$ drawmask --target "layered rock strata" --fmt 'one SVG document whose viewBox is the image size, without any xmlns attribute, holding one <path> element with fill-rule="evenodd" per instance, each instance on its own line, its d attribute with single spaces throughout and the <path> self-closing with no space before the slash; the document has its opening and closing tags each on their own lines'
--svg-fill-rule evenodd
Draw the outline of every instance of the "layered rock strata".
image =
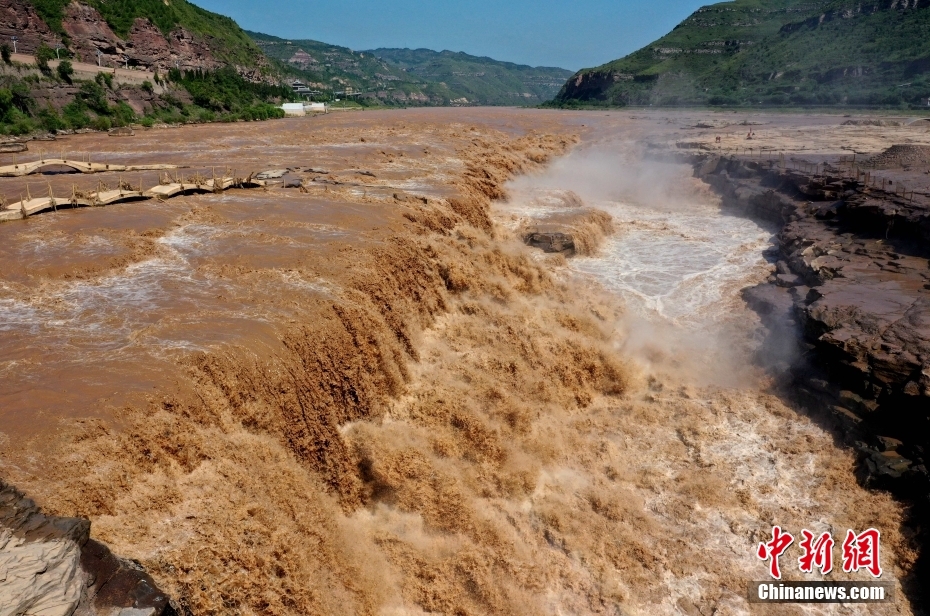
<svg viewBox="0 0 930 616">
<path fill-rule="evenodd" d="M 790 392 L 807 408 L 836 427 L 839 437 L 859 452 L 859 481 L 866 486 L 890 491 L 912 505 L 908 525 L 922 547 L 913 579 L 925 579 L 930 571 L 930 534 L 924 524 L 930 512 L 930 476 L 927 466 L 930 443 L 930 223 L 930 195 L 907 192 L 854 168 L 841 169 L 824 163 L 822 173 L 812 174 L 785 168 L 782 161 L 753 162 L 698 154 L 692 158 L 697 175 L 716 189 L 728 209 L 772 223 L 776 242 L 772 256 L 776 269 L 767 282 L 743 291 L 745 301 L 761 315 L 770 332 L 762 355 L 779 356 Z M 818 166 L 802 161 L 798 168 L 818 170 Z M 926 601 L 928 590 L 920 587 L 914 591 Z M 784 349 L 796 351 L 789 358 Z"/>
<path fill-rule="evenodd" d="M 215 46 L 206 38 L 179 26 L 164 34 L 150 20 L 143 18 L 136 19 L 125 40 L 119 37 L 95 8 L 78 2 L 73 2 L 65 7 L 61 26 L 67 38 L 67 46 L 74 55 L 74 60 L 110 68 L 129 66 L 165 72 L 172 68 L 214 70 L 226 64 L 217 57 Z M 66 46 L 61 37 L 51 30 L 29 3 L 21 0 L 0 0 L 0 42 L 12 43 L 12 37 L 17 37 L 16 49 L 19 53 L 34 54 L 42 43 L 53 48 Z M 237 70 L 246 77 L 261 79 L 261 69 L 266 63 L 262 57 L 256 57 L 256 66 L 250 67 L 235 66 Z"/>
<path fill-rule="evenodd" d="M 930 442 L 930 266 L 928 255 L 930 200 L 922 195 L 911 197 L 872 188 L 828 165 L 820 176 L 779 168 L 775 162 L 757 163 L 717 157 L 700 157 L 696 173 L 720 193 L 726 206 L 778 225 L 776 271 L 766 284 L 746 292 L 746 299 L 772 322 L 799 327 L 809 365 L 823 370 L 829 379 L 813 378 L 808 370 L 798 375 L 802 393 L 830 393 L 830 412 L 839 420 L 865 457 L 864 471 L 869 482 L 896 487 L 925 496 L 928 484 L 925 456 Z"/>
<path fill-rule="evenodd" d="M 167 37 L 148 19 L 136 18 L 126 41 L 116 35 L 97 10 L 87 5 L 73 2 L 66 9 L 62 26 L 70 38 L 72 50 L 80 61 L 97 64 L 99 55 L 100 64 L 104 66 L 135 66 L 166 71 L 172 68 L 213 70 L 223 65 L 214 56 L 208 44 L 180 26 L 171 31 Z"/>
<path fill-rule="evenodd" d="M 90 538 L 90 522 L 82 518 L 64 518 L 44 515 L 34 503 L 12 487 L 0 481 L 0 601 L 0 616 L 18 616 L 22 614 L 40 614 L 47 616 L 173 616 L 177 613 L 149 575 L 136 563 L 118 558 L 104 545 Z"/>
<path fill-rule="evenodd" d="M 12 38 L 16 38 L 16 50 L 20 53 L 32 54 L 43 43 L 53 48 L 61 44 L 61 40 L 44 22 L 38 15 L 31 4 L 18 0 L 0 0 L 0 43 L 6 43 L 13 47 Z"/>
</svg>

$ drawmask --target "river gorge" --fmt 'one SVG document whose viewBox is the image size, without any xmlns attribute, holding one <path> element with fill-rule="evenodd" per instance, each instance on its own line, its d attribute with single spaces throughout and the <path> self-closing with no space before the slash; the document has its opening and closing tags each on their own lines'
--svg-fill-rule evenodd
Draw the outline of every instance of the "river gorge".
<svg viewBox="0 0 930 616">
<path fill-rule="evenodd" d="M 265 188 L 49 212 L 0 225 L 0 478 L 33 500 L 45 515 L 88 519 L 90 538 L 149 576 L 159 596 L 86 592 L 98 582 L 53 585 L 55 603 L 85 615 L 150 605 L 152 614 L 710 614 L 862 614 L 849 605 L 750 605 L 746 584 L 769 576 L 756 551 L 778 525 L 794 533 L 881 529 L 882 581 L 895 585 L 894 602 L 871 606 L 876 614 L 915 614 L 914 572 L 920 548 L 908 501 L 856 479 L 860 460 L 838 430 L 791 396 L 786 378 L 805 348 L 793 332 L 778 334 L 747 303 L 742 292 L 777 275 L 777 224 L 733 209 L 676 143 L 724 135 L 717 157 L 746 158 L 745 121 L 782 153 L 799 131 L 808 154 L 839 156 L 849 139 L 877 153 L 904 138 L 930 139 L 869 126 L 839 127 L 836 116 L 754 116 L 689 112 L 566 112 L 508 109 L 425 109 L 346 113 L 275 121 L 147 130 L 128 138 L 76 134 L 49 149 L 93 153 L 102 163 L 183 165 L 180 175 L 280 171 Z M 0 180 L 0 193 L 9 201 L 40 184 L 59 194 L 125 179 L 58 174 Z M 790 550 L 782 559 L 786 580 L 871 580 L 864 572 L 804 575 Z M 82 581 L 70 534 L 41 556 Z M 13 578 L 22 604 L 52 596 L 33 574 Z M 560 233 L 571 239 L 572 249 L 541 251 L 526 238 Z M 16 550 L 51 540 L 5 530 Z M 158 183 L 157 173 L 128 181 Z"/>
</svg>

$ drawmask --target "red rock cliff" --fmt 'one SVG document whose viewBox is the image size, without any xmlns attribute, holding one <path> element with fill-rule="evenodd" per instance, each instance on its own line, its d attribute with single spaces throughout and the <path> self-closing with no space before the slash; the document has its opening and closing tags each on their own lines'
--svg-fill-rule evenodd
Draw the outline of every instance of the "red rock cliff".
<svg viewBox="0 0 930 616">
<path fill-rule="evenodd" d="M 34 53 L 43 41 L 53 48 L 62 41 L 41 19 L 30 4 L 21 0 L 0 0 L 0 43 L 8 43 L 12 46 L 11 37 L 17 37 L 16 50 L 21 53 Z"/>
<path fill-rule="evenodd" d="M 210 70 L 223 65 L 212 54 L 209 44 L 196 35 L 179 26 L 172 30 L 167 37 L 148 19 L 137 17 L 126 41 L 117 36 L 96 9 L 73 1 L 66 9 L 63 27 L 72 41 L 71 49 L 82 62 L 96 63 L 100 51 L 100 63 L 104 66 L 130 65 L 165 70 L 175 67 L 186 69 L 200 68 Z"/>
</svg>

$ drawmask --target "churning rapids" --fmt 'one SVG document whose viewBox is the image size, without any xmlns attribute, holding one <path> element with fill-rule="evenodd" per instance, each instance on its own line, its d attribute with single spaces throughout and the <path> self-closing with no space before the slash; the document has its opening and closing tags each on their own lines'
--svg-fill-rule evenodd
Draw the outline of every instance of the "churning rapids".
<svg viewBox="0 0 930 616">
<path fill-rule="evenodd" d="M 692 176 L 689 166 L 645 160 L 636 144 L 626 142 L 608 143 L 600 142 L 555 161 L 544 173 L 510 182 L 511 200 L 495 207 L 502 224 L 516 234 L 564 231 L 574 236 L 576 254 L 566 263 L 567 277 L 584 287 L 592 284 L 620 300 L 623 313 L 618 319 L 619 345 L 628 357 L 634 357 L 648 383 L 646 401 L 657 401 L 670 385 L 703 387 L 705 412 L 721 403 L 715 398 L 727 391 L 723 405 L 732 414 L 735 392 L 749 397 L 735 403 L 746 407 L 742 420 L 719 421 L 717 411 L 702 415 L 709 439 L 696 449 L 704 451 L 694 459 L 700 467 L 719 470 L 720 456 L 713 463 L 701 462 L 710 447 L 725 457 L 735 479 L 730 486 L 756 494 L 782 492 L 777 498 L 785 504 L 799 496 L 809 506 L 817 502 L 810 497 L 827 477 L 818 455 L 809 455 L 797 466 L 777 462 L 779 444 L 771 448 L 771 416 L 752 418 L 752 409 L 772 383 L 773 375 L 796 359 L 796 340 L 783 340 L 761 347 L 765 334 L 758 318 L 740 297 L 740 291 L 769 277 L 773 265 L 764 257 L 774 238 L 763 224 L 722 210 L 718 197 Z M 780 411 L 772 429 L 784 434 L 802 427 L 806 439 L 826 437 L 803 416 L 790 416 Z M 809 527 L 820 532 L 839 528 L 814 507 Z M 711 523 L 693 534 L 702 543 L 721 530 Z M 674 604 L 683 613 L 704 613 L 686 597 Z M 610 215 L 611 225 L 590 223 L 599 211 Z M 848 613 L 849 608 L 820 608 L 811 613 Z M 773 399 L 763 401 L 765 414 L 776 409 Z M 752 553 L 752 545 L 745 545 L 746 556 Z M 757 604 L 752 613 L 764 611 Z"/>
<path fill-rule="evenodd" d="M 595 151 L 576 154 L 556 162 L 544 177 L 516 181 L 513 186 L 518 195 L 527 187 L 532 189 L 559 188 L 583 195 L 587 206 L 603 210 L 612 216 L 616 229 L 615 234 L 606 238 L 596 255 L 582 255 L 572 261 L 572 269 L 592 275 L 607 288 L 621 295 L 628 306 L 642 316 L 660 318 L 683 326 L 726 319 L 734 310 L 734 292 L 767 274 L 763 252 L 768 246 L 771 235 L 753 221 L 723 214 L 710 195 L 701 193 L 684 169 L 657 163 L 651 166 L 632 164 L 616 151 Z M 571 208 L 548 207 L 545 202 L 520 209 L 507 207 L 529 217 L 571 213 Z M 574 169 L 591 165 L 604 175 L 599 177 L 575 176 Z M 690 185 L 696 190 L 689 196 L 683 188 Z M 643 172 L 652 189 L 641 183 Z M 670 192 L 669 184 L 683 187 Z"/>
<path fill-rule="evenodd" d="M 769 373 L 755 365 L 761 325 L 740 299 L 739 290 L 768 276 L 769 233 L 749 220 L 723 214 L 715 197 L 685 166 L 645 162 L 636 143 L 673 125 L 656 118 L 514 109 L 423 109 L 145 132 L 129 141 L 76 135 L 75 150 L 101 149 L 111 161 L 234 166 L 241 170 L 290 169 L 285 183 L 256 191 L 56 212 L 0 226 L 0 453 L 0 477 L 20 487 L 50 513 L 90 518 L 93 537 L 144 566 L 181 609 L 194 614 L 288 615 L 325 614 L 852 614 L 850 606 L 749 606 L 746 585 L 767 575 L 755 550 L 777 524 L 792 532 L 880 528 L 886 581 L 904 579 L 916 554 L 901 528 L 902 508 L 886 494 L 866 491 L 854 481 L 854 458 L 821 426 L 771 392 Z M 521 239 L 530 229 L 569 231 L 579 254 L 569 258 L 527 247 Z M 910 614 L 907 595 L 870 613 Z M 786 579 L 818 579 L 801 576 L 793 551 L 782 558 Z M 866 579 L 833 571 L 828 579 Z"/>
<path fill-rule="evenodd" d="M 674 354 L 677 364 L 688 363 L 692 378 L 722 384 L 736 384 L 748 376 L 746 360 L 756 342 L 758 323 L 739 296 L 739 291 L 768 277 L 771 267 L 764 256 L 773 236 L 754 221 L 722 212 L 718 199 L 692 177 L 686 166 L 643 161 L 634 143 L 581 149 L 555 162 L 542 176 L 520 178 L 510 184 L 515 197 L 499 211 L 510 218 L 504 223 L 516 232 L 553 228 L 553 223 L 582 236 L 580 251 L 567 265 L 572 271 L 587 275 L 623 302 L 627 313 L 623 347 L 648 362 L 648 349 Z M 607 213 L 612 223 L 606 228 L 586 224 L 591 210 Z M 787 361 L 792 345 L 787 343 L 775 363 Z"/>
<path fill-rule="evenodd" d="M 690 211 L 665 211 L 622 202 L 595 204 L 607 211 L 623 231 L 606 241 L 600 257 L 583 256 L 572 263 L 573 269 L 593 275 L 607 287 L 623 296 L 627 305 L 644 315 L 652 315 L 683 326 L 693 326 L 708 320 L 722 320 L 732 314 L 733 290 L 758 280 L 759 272 L 766 265 L 761 253 L 767 246 L 768 234 L 751 221 L 721 214 L 718 208 L 696 203 Z"/>
</svg>

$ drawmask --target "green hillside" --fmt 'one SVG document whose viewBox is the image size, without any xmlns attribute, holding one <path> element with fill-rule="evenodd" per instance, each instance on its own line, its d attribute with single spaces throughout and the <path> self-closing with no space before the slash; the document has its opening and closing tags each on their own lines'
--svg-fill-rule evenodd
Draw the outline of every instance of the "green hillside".
<svg viewBox="0 0 930 616">
<path fill-rule="evenodd" d="M 440 52 L 424 49 L 376 49 L 371 52 L 410 74 L 429 82 L 446 84 L 450 91 L 471 101 L 487 105 L 517 105 L 534 104 L 551 99 L 572 72 L 560 68 L 534 67 L 495 60 L 485 57 L 478 57 L 459 52 L 444 51 Z"/>
<path fill-rule="evenodd" d="M 394 105 L 536 105 L 554 96 L 571 71 L 555 68 L 535 68 L 457 53 L 425 50 L 385 49 L 357 52 L 350 49 L 310 40 L 285 39 L 252 32 L 247 32 L 268 56 L 277 61 L 277 66 L 285 73 L 303 81 L 316 91 L 320 100 L 332 98 L 335 92 L 345 92 L 349 86 L 360 101 Z"/>
<path fill-rule="evenodd" d="M 314 97 L 324 101 L 333 98 L 335 92 L 345 92 L 347 87 L 356 92 L 368 93 L 382 91 L 393 91 L 402 86 L 406 93 L 422 93 L 424 84 L 370 54 L 312 40 L 288 39 L 247 31 L 247 33 L 283 74 L 302 81 L 317 93 Z"/>
<path fill-rule="evenodd" d="M 568 81 L 553 102 L 560 106 L 591 105 L 813 105 L 926 106 L 930 90 L 930 6 L 897 0 L 858 3 L 850 0 L 737 0 L 700 8 L 667 35 L 631 55 L 596 68 L 582 70 Z"/>
<path fill-rule="evenodd" d="M 261 55 L 260 50 L 238 25 L 228 17 L 205 10 L 185 0 L 80 0 L 98 10 L 112 30 L 120 37 L 126 37 L 136 18 L 149 18 L 165 35 L 179 25 L 208 40 L 217 59 L 242 66 L 256 66 Z M 39 15 L 51 29 L 61 35 L 65 35 L 62 25 L 64 9 L 72 0 L 28 0 L 35 8 Z"/>
</svg>

